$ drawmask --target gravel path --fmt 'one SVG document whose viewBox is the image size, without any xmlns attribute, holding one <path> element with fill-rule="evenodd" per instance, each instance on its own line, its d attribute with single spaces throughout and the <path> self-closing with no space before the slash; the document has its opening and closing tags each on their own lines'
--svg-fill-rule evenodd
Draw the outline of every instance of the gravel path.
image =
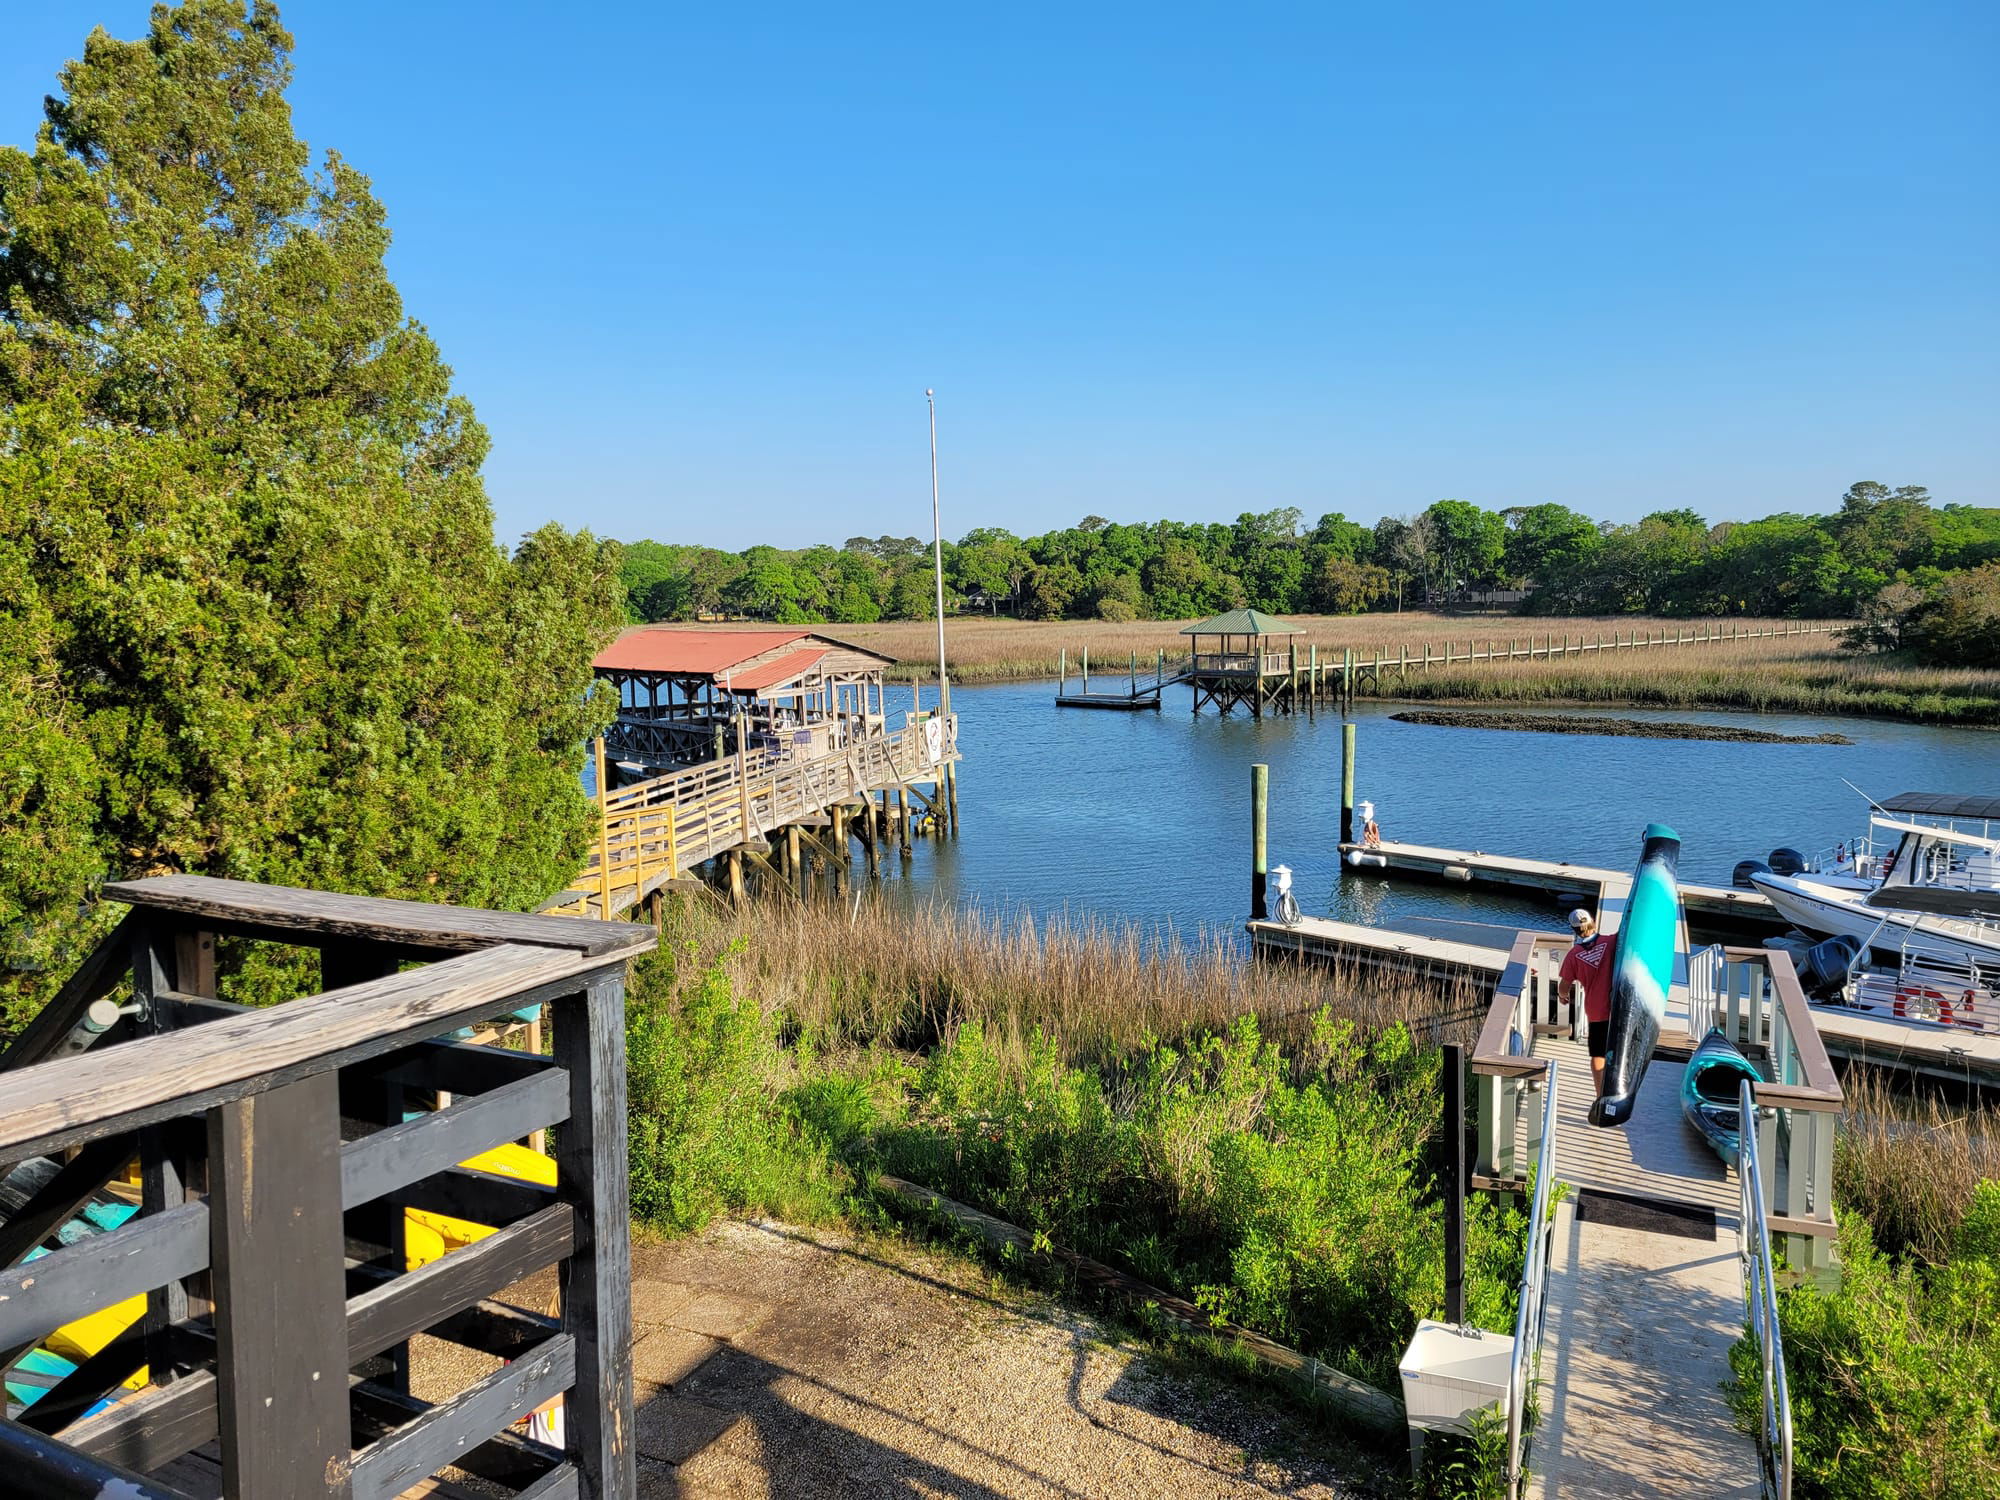
<svg viewBox="0 0 2000 1500">
<path fill-rule="evenodd" d="M 1394 1460 L 1358 1454 L 1276 1396 L 1161 1360 L 1071 1308 L 995 1280 L 975 1263 L 889 1238 L 861 1238 L 768 1223 L 724 1224 L 686 1241 L 635 1248 L 637 1423 L 644 1500 L 895 1495 L 965 1497 L 1332 1497 L 1387 1493 Z"/>
</svg>

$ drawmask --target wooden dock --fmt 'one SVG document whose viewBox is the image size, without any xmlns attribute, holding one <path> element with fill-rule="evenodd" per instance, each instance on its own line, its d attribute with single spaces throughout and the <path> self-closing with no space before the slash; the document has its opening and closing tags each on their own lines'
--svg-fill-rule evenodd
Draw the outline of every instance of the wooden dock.
<svg viewBox="0 0 2000 1500">
<path fill-rule="evenodd" d="M 1426 879 L 1451 884 L 1534 891 L 1560 897 L 1574 897 L 1582 904 L 1602 904 L 1604 893 L 1618 882 L 1629 880 L 1627 873 L 1563 861 L 1382 841 L 1379 845 L 1341 844 L 1342 867 L 1363 874 Z M 1727 927 L 1730 931 L 1776 933 L 1788 926 L 1760 892 L 1683 882 L 1680 886 L 1684 910 L 1709 927 Z M 1366 863 L 1354 867 L 1349 858 L 1358 854 Z"/>
<path fill-rule="evenodd" d="M 949 815 L 942 784 L 945 772 L 959 760 L 956 716 L 926 715 L 901 730 L 858 737 L 832 749 L 739 750 L 732 756 L 599 793 L 600 835 L 575 883 L 543 905 L 544 912 L 600 918 L 618 915 L 711 861 L 723 859 L 731 895 L 741 897 L 746 863 L 761 867 L 787 888 L 797 889 L 816 855 L 840 873 L 847 869 L 849 837 L 861 840 L 871 870 L 878 866 L 884 844 L 897 840 L 905 851 L 919 808 L 941 826 Z"/>
</svg>

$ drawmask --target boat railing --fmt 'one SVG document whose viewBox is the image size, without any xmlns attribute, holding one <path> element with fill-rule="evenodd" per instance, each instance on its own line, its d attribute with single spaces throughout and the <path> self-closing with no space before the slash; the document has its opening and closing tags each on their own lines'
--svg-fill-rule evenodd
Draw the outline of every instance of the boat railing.
<svg viewBox="0 0 2000 1500">
<path fill-rule="evenodd" d="M 0 1368 L 75 1320 L 143 1297 L 144 1314 L 0 1427 L 0 1459 L 10 1492 L 186 1500 L 175 1473 L 188 1453 L 209 1450 L 228 1496 L 396 1497 L 454 1465 L 516 1494 L 633 1496 L 623 985 L 628 959 L 654 944 L 650 927 L 462 909 L 182 876 L 105 885 L 102 897 L 132 908 L 0 1058 L 0 1162 L 30 1164 L 42 1184 L 0 1224 Z M 217 939 L 318 951 L 318 993 L 256 1009 L 217 999 Z M 424 1332 L 493 1357 L 496 1368 L 443 1399 L 418 1400 L 409 1384 L 410 1340 Z M 456 1030 L 541 1005 L 550 1008 L 554 1048 L 549 1056 L 452 1041 Z M 559 1123 L 551 1186 L 464 1167 L 466 1160 Z M 138 1210 L 123 1226 L 46 1250 L 78 1208 L 125 1182 L 136 1169 Z M 472 1239 L 438 1260 L 412 1265 L 408 1210 L 465 1221 Z M 555 1266 L 561 1312 L 545 1317 L 495 1300 L 506 1286 Z M 512 1425 L 562 1395 L 565 1419 L 554 1446 L 514 1434 Z"/>
<path fill-rule="evenodd" d="M 1526 1190 L 1528 1179 L 1527 1163 L 1538 1143 L 1520 1139 L 1521 1097 L 1541 1086 L 1547 1068 L 1535 1055 L 1537 1040 L 1549 1036 L 1574 1036 L 1581 1015 L 1572 998 L 1559 994 L 1558 971 L 1571 940 L 1557 934 L 1523 931 L 1517 935 L 1487 1011 L 1472 1057 L 1476 1094 L 1478 1141 L 1472 1180 L 1476 1187 Z"/>
<path fill-rule="evenodd" d="M 1756 1131 L 1743 1130 L 1738 1165 L 1741 1213 L 1739 1241 L 1748 1329 L 1756 1342 L 1760 1365 L 1761 1413 L 1757 1434 L 1762 1491 L 1767 1500 L 1790 1500 L 1793 1462 L 1793 1430 L 1777 1296 L 1776 1270 L 1772 1254 L 1764 1177 L 1764 1156 Z M 1753 1080 L 1743 1079 L 1738 1101 L 1743 1120 L 1750 1120 L 1757 1107 Z"/>
<path fill-rule="evenodd" d="M 1551 1213 L 1558 1082 L 1555 1062 L 1544 1062 L 1540 1151 L 1535 1170 L 1529 1225 L 1524 1251 L 1524 1266 L 1519 1285 L 1515 1333 L 1510 1362 L 1507 1408 L 1507 1468 L 1509 1496 L 1520 1496 L 1525 1479 L 1532 1431 L 1526 1420 L 1543 1340 L 1553 1233 Z"/>
<path fill-rule="evenodd" d="M 1783 1235 L 1788 1264 L 1813 1277 L 1831 1276 L 1835 1228 L 1832 1160 L 1844 1096 L 1789 953 L 1782 950 L 1715 945 L 1692 954 L 1689 966 L 1689 1041 L 1696 1043 L 1713 1027 L 1748 1055 L 1762 1054 L 1769 1080 L 1752 1085 L 1757 1103 L 1755 1131 L 1767 1187 L 1780 1210 L 1766 1225 Z M 1742 1131 L 1746 1144 L 1753 1133 L 1747 1116 Z"/>
</svg>

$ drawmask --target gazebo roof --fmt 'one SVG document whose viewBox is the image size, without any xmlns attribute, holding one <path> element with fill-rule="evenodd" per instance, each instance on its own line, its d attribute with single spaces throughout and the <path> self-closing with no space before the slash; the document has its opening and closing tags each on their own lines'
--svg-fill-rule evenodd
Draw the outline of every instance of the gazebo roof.
<svg viewBox="0 0 2000 1500">
<path fill-rule="evenodd" d="M 1271 635 L 1293 635 L 1301 633 L 1298 627 L 1251 608 L 1239 608 L 1192 624 L 1182 629 L 1180 633 L 1193 636 L 1203 634 L 1258 636 Z"/>
</svg>

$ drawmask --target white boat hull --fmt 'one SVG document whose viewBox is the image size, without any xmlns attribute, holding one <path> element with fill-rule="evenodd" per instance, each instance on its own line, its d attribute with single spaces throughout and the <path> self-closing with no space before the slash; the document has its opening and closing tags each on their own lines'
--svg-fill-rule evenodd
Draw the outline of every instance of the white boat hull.
<svg viewBox="0 0 2000 1500">
<path fill-rule="evenodd" d="M 1788 877 L 1759 872 L 1750 878 L 1755 888 L 1764 894 L 1781 916 L 1803 930 L 1821 936 L 1845 935 L 1893 956 L 1906 948 L 1962 962 L 1975 962 L 1985 969 L 2000 967 L 2000 927 L 1934 915 L 1887 911 L 1865 905 L 1860 895 L 1814 881 L 1809 877 Z"/>
</svg>

